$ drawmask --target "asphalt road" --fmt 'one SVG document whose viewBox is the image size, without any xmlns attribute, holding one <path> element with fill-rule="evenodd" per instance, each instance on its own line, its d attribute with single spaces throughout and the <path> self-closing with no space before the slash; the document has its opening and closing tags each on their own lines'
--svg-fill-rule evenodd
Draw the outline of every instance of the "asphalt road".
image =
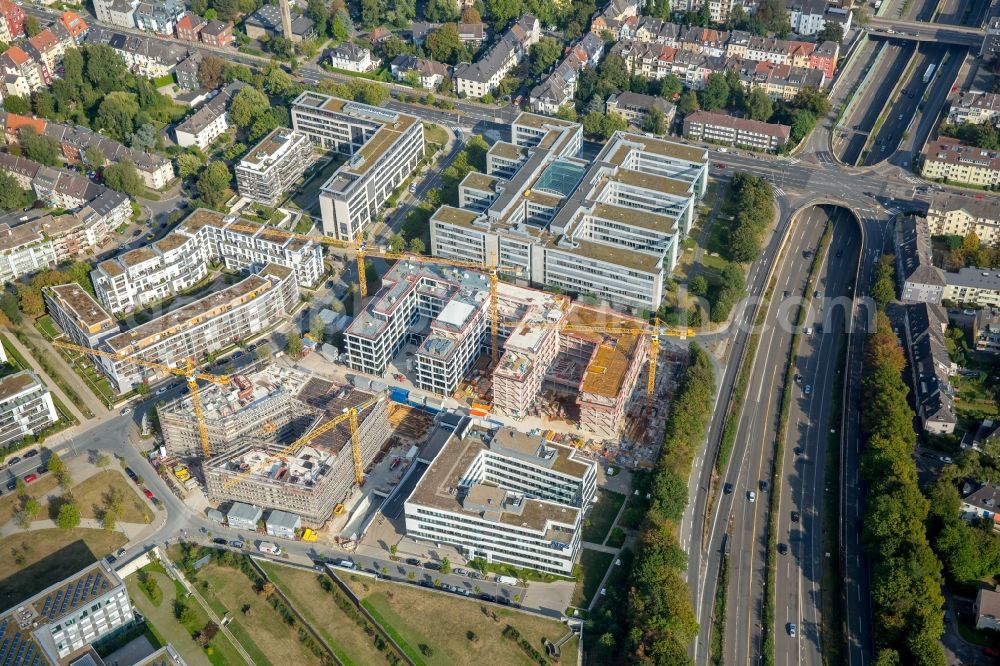
<svg viewBox="0 0 1000 666">
<path fill-rule="evenodd" d="M 775 591 L 776 607 L 775 663 L 779 665 L 808 664 L 822 666 L 821 625 L 823 595 L 836 595 L 836 590 L 821 588 L 822 569 L 827 560 L 823 547 L 823 527 L 831 518 L 822 514 L 827 445 L 831 430 L 839 432 L 840 413 L 832 412 L 836 379 L 843 373 L 839 351 L 845 340 L 845 328 L 849 315 L 849 301 L 853 296 L 854 269 L 860 259 L 860 232 L 846 211 L 839 209 L 831 217 L 835 224 L 829 250 L 818 274 L 815 288 L 821 296 L 813 299 L 806 325 L 813 329 L 813 334 L 800 336 L 795 368 L 798 377 L 791 402 L 784 447 L 777 533 L 777 540 L 786 551 L 778 556 Z M 796 637 L 792 638 L 789 632 L 790 622 L 797 625 Z M 798 519 L 792 520 L 793 511 Z"/>
<path fill-rule="evenodd" d="M 895 99 L 888 100 L 905 70 L 883 79 L 882 86 L 886 91 L 884 99 L 889 101 L 887 106 L 880 104 L 868 110 L 868 116 L 873 115 L 877 118 L 884 106 L 886 115 L 885 120 L 878 132 L 865 161 L 865 165 L 873 165 L 894 154 L 903 142 L 904 136 L 916 118 L 918 123 L 921 112 L 936 117 L 939 110 L 929 107 L 921 110 L 923 97 L 930 83 L 922 80 L 929 66 L 934 65 L 936 69 L 941 66 L 947 46 L 935 44 L 924 44 L 911 56 L 915 64 Z"/>
<path fill-rule="evenodd" d="M 881 34 L 906 41 L 924 41 L 933 42 L 978 48 L 981 44 L 985 31 L 977 27 L 946 25 L 935 23 L 924 23 L 883 17 L 871 19 L 867 27 L 872 37 Z M 889 30 L 895 31 L 889 34 Z"/>
</svg>

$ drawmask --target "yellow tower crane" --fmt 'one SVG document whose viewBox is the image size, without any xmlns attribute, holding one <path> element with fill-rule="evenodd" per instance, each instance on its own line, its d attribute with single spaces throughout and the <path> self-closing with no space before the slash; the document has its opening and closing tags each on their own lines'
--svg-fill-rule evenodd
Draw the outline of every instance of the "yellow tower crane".
<svg viewBox="0 0 1000 666">
<path fill-rule="evenodd" d="M 348 421 L 350 426 L 351 445 L 356 482 L 360 486 L 364 480 L 364 466 L 362 456 L 358 418 L 359 413 L 383 400 L 385 396 L 380 394 L 358 405 L 344 409 L 342 414 L 327 421 L 282 449 L 274 455 L 278 457 L 292 455 L 305 445 L 335 428 L 343 422 Z M 249 469 L 225 481 L 222 486 L 227 490 L 241 482 L 245 479 L 257 473 L 258 469 Z"/>
<path fill-rule="evenodd" d="M 229 378 L 225 375 L 218 375 L 197 371 L 191 358 L 186 359 L 185 367 L 181 368 L 115 353 L 98 350 L 57 340 L 51 343 L 55 346 L 93 356 L 99 356 L 134 365 L 153 368 L 170 375 L 185 377 L 190 390 L 204 458 L 206 461 L 211 457 L 211 453 L 207 429 L 199 393 L 198 379 L 222 386 L 229 385 Z"/>
</svg>

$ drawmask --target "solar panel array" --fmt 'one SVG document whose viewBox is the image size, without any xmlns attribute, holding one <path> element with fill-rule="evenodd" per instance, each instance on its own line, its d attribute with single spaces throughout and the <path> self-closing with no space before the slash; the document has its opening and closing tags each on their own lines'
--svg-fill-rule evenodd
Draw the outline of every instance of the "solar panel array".
<svg viewBox="0 0 1000 666">
<path fill-rule="evenodd" d="M 47 595 L 39 615 L 51 621 L 76 608 L 81 604 L 86 603 L 88 599 L 104 592 L 109 588 L 109 581 L 101 572 L 91 572 L 85 579 L 72 582 L 64 588 L 58 590 L 53 594 Z"/>
<path fill-rule="evenodd" d="M 8 635 L 7 630 L 11 623 L 9 618 L 4 618 L 0 623 L 0 666 L 39 666 L 47 663 L 37 646 L 31 639 L 29 634 L 20 630 L 16 625 L 11 626 L 12 635 Z"/>
</svg>

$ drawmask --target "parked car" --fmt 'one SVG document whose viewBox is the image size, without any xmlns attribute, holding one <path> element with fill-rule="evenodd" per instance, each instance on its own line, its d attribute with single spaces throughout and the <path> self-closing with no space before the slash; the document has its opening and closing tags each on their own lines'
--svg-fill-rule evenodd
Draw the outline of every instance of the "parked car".
<svg viewBox="0 0 1000 666">
<path fill-rule="evenodd" d="M 30 458 L 38 455 L 38 451 L 36 450 L 30 450 L 24 454 L 24 458 Z"/>
<path fill-rule="evenodd" d="M 38 475 L 34 473 L 30 473 L 32 474 L 29 474 L 24 477 L 24 481 L 26 484 L 30 484 L 38 479 Z"/>
<path fill-rule="evenodd" d="M 125 548 L 120 548 L 117 552 L 116 554 L 118 558 L 124 557 L 125 556 L 127 552 Z"/>
<path fill-rule="evenodd" d="M 22 458 L 18 456 L 15 456 L 8 460 L 8 466 L 12 466 L 20 462 L 21 462 Z"/>
<path fill-rule="evenodd" d="M 212 541 L 213 543 L 224 546 L 228 544 L 227 540 L 224 538 L 214 538 Z"/>
<path fill-rule="evenodd" d="M 441 569 L 441 565 L 437 563 L 432 562 L 428 562 L 423 565 L 424 567 L 431 570 L 438 571 Z"/>
<path fill-rule="evenodd" d="M 229 542 L 229 545 L 234 548 L 239 549 L 243 549 L 245 545 L 243 541 L 239 540 L 234 540 Z"/>
<path fill-rule="evenodd" d="M 942 456 L 938 459 L 942 462 L 946 464 L 951 464 L 953 461 L 951 457 L 947 456 Z"/>
<path fill-rule="evenodd" d="M 131 480 L 136 481 L 138 477 L 137 476 L 135 472 L 128 467 L 125 467 L 124 470 L 126 474 Z"/>
<path fill-rule="evenodd" d="M 127 406 L 122 408 L 119 412 L 120 416 L 125 416 L 131 413 L 132 409 L 132 408 Z"/>
<path fill-rule="evenodd" d="M 413 566 L 420 566 L 421 564 L 420 560 L 419 560 L 415 558 L 407 558 L 405 561 L 406 564 Z"/>
<path fill-rule="evenodd" d="M 146 497 L 151 500 L 152 500 L 154 496 L 152 492 L 147 488 L 143 488 L 143 492 Z"/>
</svg>

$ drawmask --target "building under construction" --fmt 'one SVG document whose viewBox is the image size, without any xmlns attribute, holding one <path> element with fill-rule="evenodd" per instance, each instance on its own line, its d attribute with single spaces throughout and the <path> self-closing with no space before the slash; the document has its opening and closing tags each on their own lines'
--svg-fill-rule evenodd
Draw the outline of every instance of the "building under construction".
<svg viewBox="0 0 1000 666">
<path fill-rule="evenodd" d="M 294 513 L 301 516 L 305 526 L 318 527 L 328 519 L 337 505 L 346 501 L 357 484 L 351 442 L 351 425 L 346 419 L 333 428 L 310 440 L 301 447 L 289 448 L 289 444 L 301 437 L 307 437 L 330 420 L 342 416 L 348 409 L 366 403 L 372 403 L 358 413 L 358 433 L 362 469 L 370 467 L 387 441 L 391 431 L 386 400 L 373 401 L 374 394 L 310 377 L 287 402 L 284 417 L 270 434 L 243 436 L 236 448 L 209 460 L 203 467 L 209 499 L 213 501 L 240 501 Z M 267 423 L 249 415 L 248 422 L 256 422 L 256 430 L 269 431 Z M 255 402 L 246 404 L 250 415 L 254 414 Z"/>
</svg>

